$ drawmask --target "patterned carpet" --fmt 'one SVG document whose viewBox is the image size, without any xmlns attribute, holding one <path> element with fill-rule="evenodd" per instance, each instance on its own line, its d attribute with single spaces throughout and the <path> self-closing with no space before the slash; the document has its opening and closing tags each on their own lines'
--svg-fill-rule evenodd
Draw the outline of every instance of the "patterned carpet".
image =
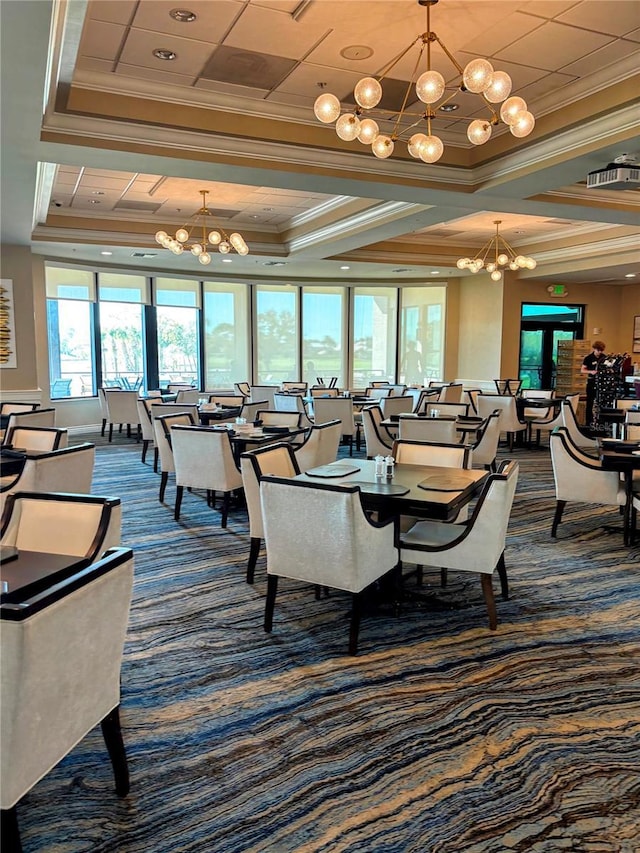
<svg viewBox="0 0 640 853">
<path fill-rule="evenodd" d="M 264 555 L 260 559 L 253 588 L 244 582 L 248 545 L 246 514 L 232 511 L 226 532 L 200 493 L 185 493 L 180 523 L 173 521 L 171 480 L 165 506 L 157 502 L 159 477 L 140 461 L 140 447 L 119 436 L 106 448 L 99 435 L 94 492 L 123 497 L 123 541 L 136 551 L 136 583 L 122 674 L 122 716 L 132 779 L 131 795 L 118 801 L 98 728 L 25 797 L 17 809 L 25 853 L 184 853 L 557 853 L 636 853 L 640 848 L 640 549 L 623 547 L 621 534 L 604 532 L 603 525 L 620 523 L 616 511 L 569 504 L 556 541 L 548 536 L 554 503 L 549 451 L 514 451 L 522 466 L 506 551 L 512 599 L 498 602 L 498 631 L 490 633 L 478 580 L 454 578 L 440 608 L 408 606 L 398 618 L 384 608 L 363 618 L 358 658 L 346 657 L 348 601 L 340 592 L 317 602 L 308 586 L 282 581 L 271 636 L 262 630 L 265 589 Z"/>
</svg>

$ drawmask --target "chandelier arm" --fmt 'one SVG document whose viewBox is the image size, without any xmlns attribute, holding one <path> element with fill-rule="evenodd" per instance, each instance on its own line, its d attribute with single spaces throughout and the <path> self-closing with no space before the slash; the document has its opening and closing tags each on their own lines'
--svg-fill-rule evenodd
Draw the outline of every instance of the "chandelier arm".
<svg viewBox="0 0 640 853">
<path fill-rule="evenodd" d="M 430 33 L 433 39 L 438 42 L 443 51 L 449 59 L 456 69 L 460 75 L 463 75 L 464 71 L 462 67 L 456 60 L 454 57 L 435 33 Z"/>
<path fill-rule="evenodd" d="M 426 114 L 420 114 L 419 119 L 401 130 L 397 135 L 397 139 L 401 138 L 406 134 L 410 132 L 415 128 L 419 126 L 426 117 Z"/>
<path fill-rule="evenodd" d="M 382 82 L 388 74 L 392 71 L 395 66 L 416 44 L 424 36 L 419 36 L 385 66 L 383 68 L 379 75 L 375 76 L 378 82 Z"/>
<path fill-rule="evenodd" d="M 515 258 L 519 253 L 515 251 L 511 245 L 503 238 L 501 237 L 502 240 L 507 251 L 511 253 Z"/>
<path fill-rule="evenodd" d="M 476 255 L 474 259 L 478 259 L 481 254 L 482 256 L 483 265 L 489 252 L 493 241 L 493 237 L 488 241 L 486 242 Z"/>
<path fill-rule="evenodd" d="M 414 78 L 418 69 L 424 50 L 425 46 L 424 41 L 420 50 L 407 86 L 403 102 L 390 138 L 397 139 L 399 135 L 398 130 L 403 117 L 405 114 L 405 110 L 412 87 L 414 84 Z"/>
</svg>

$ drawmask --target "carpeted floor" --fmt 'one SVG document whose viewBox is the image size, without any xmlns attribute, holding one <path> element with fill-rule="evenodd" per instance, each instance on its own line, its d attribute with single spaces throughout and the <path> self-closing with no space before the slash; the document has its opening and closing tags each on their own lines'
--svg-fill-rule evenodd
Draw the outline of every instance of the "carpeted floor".
<svg viewBox="0 0 640 853">
<path fill-rule="evenodd" d="M 358 658 L 346 657 L 348 600 L 339 593 L 317 602 L 310 587 L 282 581 L 271 636 L 262 631 L 265 585 L 264 555 L 260 559 L 253 588 L 244 582 L 248 545 L 246 514 L 232 512 L 226 532 L 202 495 L 185 493 L 180 523 L 172 519 L 173 486 L 167 488 L 168 505 L 157 502 L 159 477 L 140 461 L 140 447 L 119 436 L 107 447 L 98 437 L 94 492 L 119 495 L 123 502 L 123 542 L 136 552 L 136 582 L 122 673 L 122 716 L 132 779 L 131 795 L 118 801 L 98 728 L 25 797 L 17 809 L 25 853 L 184 853 L 554 853 L 639 853 L 640 842 L 640 551 L 623 547 L 621 535 L 605 532 L 602 525 L 620 522 L 615 510 L 569 505 L 555 541 L 548 536 L 555 499 L 548 451 L 514 451 L 522 466 L 506 551 L 512 598 L 498 601 L 498 631 L 489 632 L 479 582 L 474 577 L 454 578 L 438 610 L 408 606 L 398 619 L 384 609 L 363 619 Z"/>
</svg>

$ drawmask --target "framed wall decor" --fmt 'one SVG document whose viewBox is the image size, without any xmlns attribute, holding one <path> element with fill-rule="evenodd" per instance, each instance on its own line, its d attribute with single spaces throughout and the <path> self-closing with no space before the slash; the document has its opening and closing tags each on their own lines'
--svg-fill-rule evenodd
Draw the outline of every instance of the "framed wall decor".
<svg viewBox="0 0 640 853">
<path fill-rule="evenodd" d="M 633 353 L 640 353 L 640 315 L 635 315 L 634 319 L 633 340 Z"/>
<path fill-rule="evenodd" d="M 17 368 L 15 333 L 15 325 L 13 291 L 13 281 L 9 279 L 0 279 L 0 368 Z"/>
</svg>

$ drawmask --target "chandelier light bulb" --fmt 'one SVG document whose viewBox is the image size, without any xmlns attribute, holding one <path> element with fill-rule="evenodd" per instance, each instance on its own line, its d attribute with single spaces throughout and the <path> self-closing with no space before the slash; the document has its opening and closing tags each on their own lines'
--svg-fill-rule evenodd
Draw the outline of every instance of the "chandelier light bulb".
<svg viewBox="0 0 640 853">
<path fill-rule="evenodd" d="M 207 265 L 211 263 L 211 257 L 209 253 L 205 251 L 201 253 L 198 257 L 198 261 L 203 265 Z"/>
<path fill-rule="evenodd" d="M 461 258 L 457 260 L 456 265 L 458 269 L 465 269 L 471 262 L 470 258 Z"/>
<path fill-rule="evenodd" d="M 526 269 L 533 270 L 537 267 L 537 263 L 534 258 L 529 257 L 526 259 L 526 263 L 525 265 Z"/>
<path fill-rule="evenodd" d="M 492 81 L 493 71 L 493 67 L 489 61 L 484 59 L 474 59 L 468 63 L 463 72 L 463 82 L 466 89 L 471 92 L 478 94 L 483 92 L 490 87 Z"/>
<path fill-rule="evenodd" d="M 358 82 L 354 89 L 354 97 L 359 106 L 365 109 L 371 109 L 377 106 L 381 99 L 382 95 L 382 88 L 378 80 L 372 77 L 365 77 Z"/>
<path fill-rule="evenodd" d="M 484 144 L 490 138 L 492 131 L 492 126 L 487 120 L 477 119 L 470 123 L 467 132 L 467 134 L 469 141 L 476 145 Z"/>
<path fill-rule="evenodd" d="M 492 103 L 500 103 L 509 97 L 512 87 L 512 81 L 510 75 L 503 71 L 494 71 L 492 78 L 491 83 L 487 89 L 485 89 L 484 94 L 487 100 Z"/>
<path fill-rule="evenodd" d="M 501 253 L 500 255 L 499 253 L 497 260 L 499 265 L 504 266 L 509 262 L 509 258 L 505 253 Z"/>
<path fill-rule="evenodd" d="M 486 268 L 487 272 L 492 273 L 497 270 L 496 269 L 496 264 L 493 262 L 491 262 L 486 265 Z"/>
<path fill-rule="evenodd" d="M 176 238 L 179 242 L 183 243 L 187 241 L 189 236 L 189 232 L 184 228 L 181 228 L 176 231 Z"/>
<path fill-rule="evenodd" d="M 434 135 L 426 136 L 426 137 L 420 148 L 420 159 L 427 163 L 434 163 L 440 159 L 444 150 L 444 146 L 440 138 Z"/>
<path fill-rule="evenodd" d="M 335 121 L 340 114 L 341 109 L 339 100 L 335 95 L 328 93 L 324 93 L 317 98 L 314 104 L 314 113 L 317 119 L 324 123 L 329 124 Z"/>
<path fill-rule="evenodd" d="M 360 130 L 360 120 L 352 113 L 346 113 L 341 116 L 336 123 L 336 132 L 339 138 L 345 141 L 352 141 L 356 139 Z"/>
<path fill-rule="evenodd" d="M 432 104 L 436 102 L 443 96 L 445 89 L 445 81 L 443 75 L 437 71 L 431 70 L 423 73 L 416 82 L 416 94 L 421 101 L 427 104 Z"/>
<path fill-rule="evenodd" d="M 360 121 L 360 129 L 357 138 L 362 144 L 371 145 L 379 133 L 379 126 L 373 119 L 365 119 Z"/>
<path fill-rule="evenodd" d="M 222 241 L 219 246 L 218 249 L 221 254 L 227 254 L 229 253 L 231 249 L 231 245 L 226 241 Z"/>
<path fill-rule="evenodd" d="M 179 255 L 183 253 L 184 249 L 183 245 L 179 242 L 177 242 L 173 249 L 174 254 Z"/>
<path fill-rule="evenodd" d="M 231 244 L 238 254 L 248 254 L 248 249 L 244 240 L 242 236 L 239 233 L 235 232 L 230 235 L 229 239 L 229 243 Z"/>
<path fill-rule="evenodd" d="M 507 99 L 502 105 L 500 112 L 500 118 L 505 124 L 510 125 L 514 122 L 518 113 L 527 110 L 527 105 L 523 98 L 515 96 Z"/>
<path fill-rule="evenodd" d="M 510 127 L 511 134 L 518 138 L 523 138 L 529 135 L 533 129 L 535 124 L 535 119 L 532 113 L 526 110 L 517 113 Z"/>
<path fill-rule="evenodd" d="M 372 151 L 375 156 L 380 159 L 386 159 L 392 154 L 395 146 L 391 138 L 383 134 L 379 134 L 374 140 L 372 144 Z"/>
<path fill-rule="evenodd" d="M 473 263 L 474 267 L 473 271 L 477 273 L 478 271 L 484 267 L 484 261 L 481 259 L 476 259 Z"/>
<path fill-rule="evenodd" d="M 491 272 L 490 276 L 493 281 L 500 281 L 502 277 L 502 272 L 498 270 L 495 270 Z"/>
<path fill-rule="evenodd" d="M 523 255 L 518 255 L 515 259 L 514 258 L 515 262 L 519 268 L 524 268 L 526 265 L 526 259 Z"/>
<path fill-rule="evenodd" d="M 421 148 L 428 137 L 423 133 L 416 133 L 411 136 L 407 145 L 409 154 L 416 159 L 420 159 L 420 154 Z"/>
<path fill-rule="evenodd" d="M 515 260 L 509 263 L 509 268 L 510 270 L 515 271 L 519 269 L 519 267 Z"/>
<path fill-rule="evenodd" d="M 163 230 L 159 230 L 155 235 L 155 240 L 160 244 L 162 244 L 165 239 L 166 241 L 167 235 L 168 237 L 167 232 Z"/>
<path fill-rule="evenodd" d="M 199 243 L 195 243 L 191 248 L 191 252 L 194 256 L 198 256 L 203 253 L 203 248 L 201 244 Z"/>
<path fill-rule="evenodd" d="M 220 244 L 222 237 L 219 231 L 215 230 L 209 233 L 208 237 L 208 241 L 212 246 L 216 246 Z"/>
</svg>

